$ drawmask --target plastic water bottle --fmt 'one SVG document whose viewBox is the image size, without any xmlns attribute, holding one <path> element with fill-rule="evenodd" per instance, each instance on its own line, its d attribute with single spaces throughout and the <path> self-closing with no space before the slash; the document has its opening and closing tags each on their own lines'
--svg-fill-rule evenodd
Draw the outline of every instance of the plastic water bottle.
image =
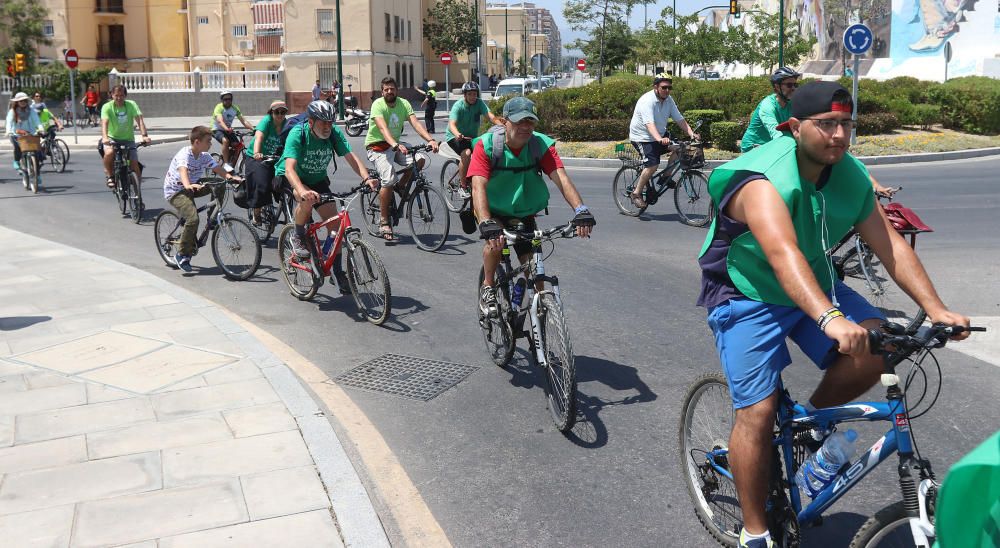
<svg viewBox="0 0 1000 548">
<path fill-rule="evenodd" d="M 796 475 L 797 483 L 812 499 L 829 484 L 843 465 L 851 460 L 856 450 L 857 431 L 850 429 L 845 432 L 836 432 L 827 438 L 821 448 L 804 461 Z"/>
<path fill-rule="evenodd" d="M 526 281 L 522 276 L 514 284 L 512 295 L 512 308 L 515 310 L 519 309 L 522 302 L 526 286 Z"/>
</svg>

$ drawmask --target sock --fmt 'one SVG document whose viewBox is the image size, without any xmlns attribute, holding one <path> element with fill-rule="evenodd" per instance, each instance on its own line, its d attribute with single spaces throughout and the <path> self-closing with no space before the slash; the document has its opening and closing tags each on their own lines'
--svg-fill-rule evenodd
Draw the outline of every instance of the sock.
<svg viewBox="0 0 1000 548">
<path fill-rule="evenodd" d="M 343 269 L 343 262 L 342 253 L 337 253 L 334 259 L 332 267 L 335 277 L 341 278 L 345 276 Z"/>
<path fill-rule="evenodd" d="M 306 233 L 305 230 L 305 225 L 301 225 L 297 224 L 295 226 L 295 234 L 300 238 L 304 238 Z"/>
<path fill-rule="evenodd" d="M 771 541 L 771 536 L 769 530 L 765 530 L 762 534 L 753 534 L 743 528 L 741 532 L 740 539 L 740 543 L 742 544 L 746 543 L 743 541 L 749 541 L 759 539 L 765 539 L 765 541 Z"/>
</svg>

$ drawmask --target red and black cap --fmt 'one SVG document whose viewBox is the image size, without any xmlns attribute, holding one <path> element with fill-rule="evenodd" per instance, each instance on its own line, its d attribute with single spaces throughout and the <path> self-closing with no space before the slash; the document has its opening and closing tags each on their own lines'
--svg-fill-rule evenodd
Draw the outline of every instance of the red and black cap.
<svg viewBox="0 0 1000 548">
<path fill-rule="evenodd" d="M 853 100 L 849 92 L 842 86 L 836 82 L 820 81 L 813 81 L 803 85 L 797 89 L 791 101 L 791 110 L 790 117 L 800 120 L 818 114 L 822 114 L 830 112 L 852 112 L 853 106 Z M 787 121 L 776 126 L 779 131 L 790 131 L 789 122 Z"/>
</svg>

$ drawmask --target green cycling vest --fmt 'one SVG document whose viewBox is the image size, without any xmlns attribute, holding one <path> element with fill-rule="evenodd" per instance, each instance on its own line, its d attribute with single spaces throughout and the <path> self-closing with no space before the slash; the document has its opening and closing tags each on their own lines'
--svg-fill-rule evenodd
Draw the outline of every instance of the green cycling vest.
<svg viewBox="0 0 1000 548">
<path fill-rule="evenodd" d="M 498 215 L 518 218 L 533 215 L 547 207 L 549 199 L 549 191 L 543 178 L 534 167 L 535 161 L 531 154 L 530 146 L 525 145 L 517 157 L 505 144 L 503 166 L 507 168 L 529 168 L 518 171 L 512 171 L 508 169 L 496 169 L 491 172 L 487 193 L 490 211 Z M 492 156 L 494 132 L 488 132 L 476 139 L 481 140 L 487 157 Z M 536 131 L 533 138 L 541 138 L 543 145 L 543 150 L 547 150 L 555 144 L 555 140 Z"/>
<path fill-rule="evenodd" d="M 715 169 L 710 177 L 708 188 L 714 204 L 718 204 L 730 186 L 738 183 L 754 172 L 763 174 L 776 189 L 788 208 L 795 230 L 798 245 L 824 292 L 830 292 L 832 281 L 832 267 L 824 249 L 823 219 L 825 210 L 827 246 L 833 246 L 857 224 L 868 216 L 874 206 L 874 195 L 866 168 L 850 154 L 845 154 L 842 160 L 833 166 L 829 179 L 819 192 L 812 182 L 800 179 L 796 157 L 797 141 L 786 135 L 767 143 Z M 748 230 L 731 241 L 727 257 L 727 271 L 736 288 L 745 296 L 756 301 L 787 306 L 797 306 L 782 288 L 758 241 Z M 704 255 L 714 238 L 718 219 L 717 211 L 699 256 Z"/>
</svg>

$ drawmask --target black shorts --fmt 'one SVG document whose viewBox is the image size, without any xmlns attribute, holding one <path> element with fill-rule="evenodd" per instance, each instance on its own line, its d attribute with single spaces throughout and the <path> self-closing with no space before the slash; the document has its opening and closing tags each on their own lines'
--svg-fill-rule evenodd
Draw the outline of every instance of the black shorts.
<svg viewBox="0 0 1000 548">
<path fill-rule="evenodd" d="M 524 225 L 518 229 L 524 231 L 533 231 L 537 229 L 537 224 L 535 215 L 519 218 L 500 216 L 492 217 L 505 228 L 512 229 L 518 221 Z M 516 256 L 520 257 L 531 253 L 533 248 L 531 241 L 525 241 L 521 240 L 513 245 Z"/>
<path fill-rule="evenodd" d="M 661 156 L 668 152 L 668 147 L 658 142 L 632 142 L 633 147 L 643 156 L 644 161 L 643 163 L 644 167 L 652 167 L 660 165 Z"/>
<path fill-rule="evenodd" d="M 231 143 L 233 142 L 233 136 L 232 132 L 228 132 L 218 129 L 213 130 L 213 136 L 218 143 L 222 144 L 224 137 L 229 138 Z"/>
<path fill-rule="evenodd" d="M 447 143 L 456 153 L 461 154 L 465 150 L 472 150 L 472 139 L 464 139 L 453 138 L 447 141 Z"/>
<path fill-rule="evenodd" d="M 328 178 L 318 183 L 312 184 L 303 183 L 308 189 L 321 194 L 327 194 L 332 192 L 329 179 Z M 275 177 L 273 185 L 275 193 L 293 190 L 291 184 L 285 175 Z"/>
</svg>

